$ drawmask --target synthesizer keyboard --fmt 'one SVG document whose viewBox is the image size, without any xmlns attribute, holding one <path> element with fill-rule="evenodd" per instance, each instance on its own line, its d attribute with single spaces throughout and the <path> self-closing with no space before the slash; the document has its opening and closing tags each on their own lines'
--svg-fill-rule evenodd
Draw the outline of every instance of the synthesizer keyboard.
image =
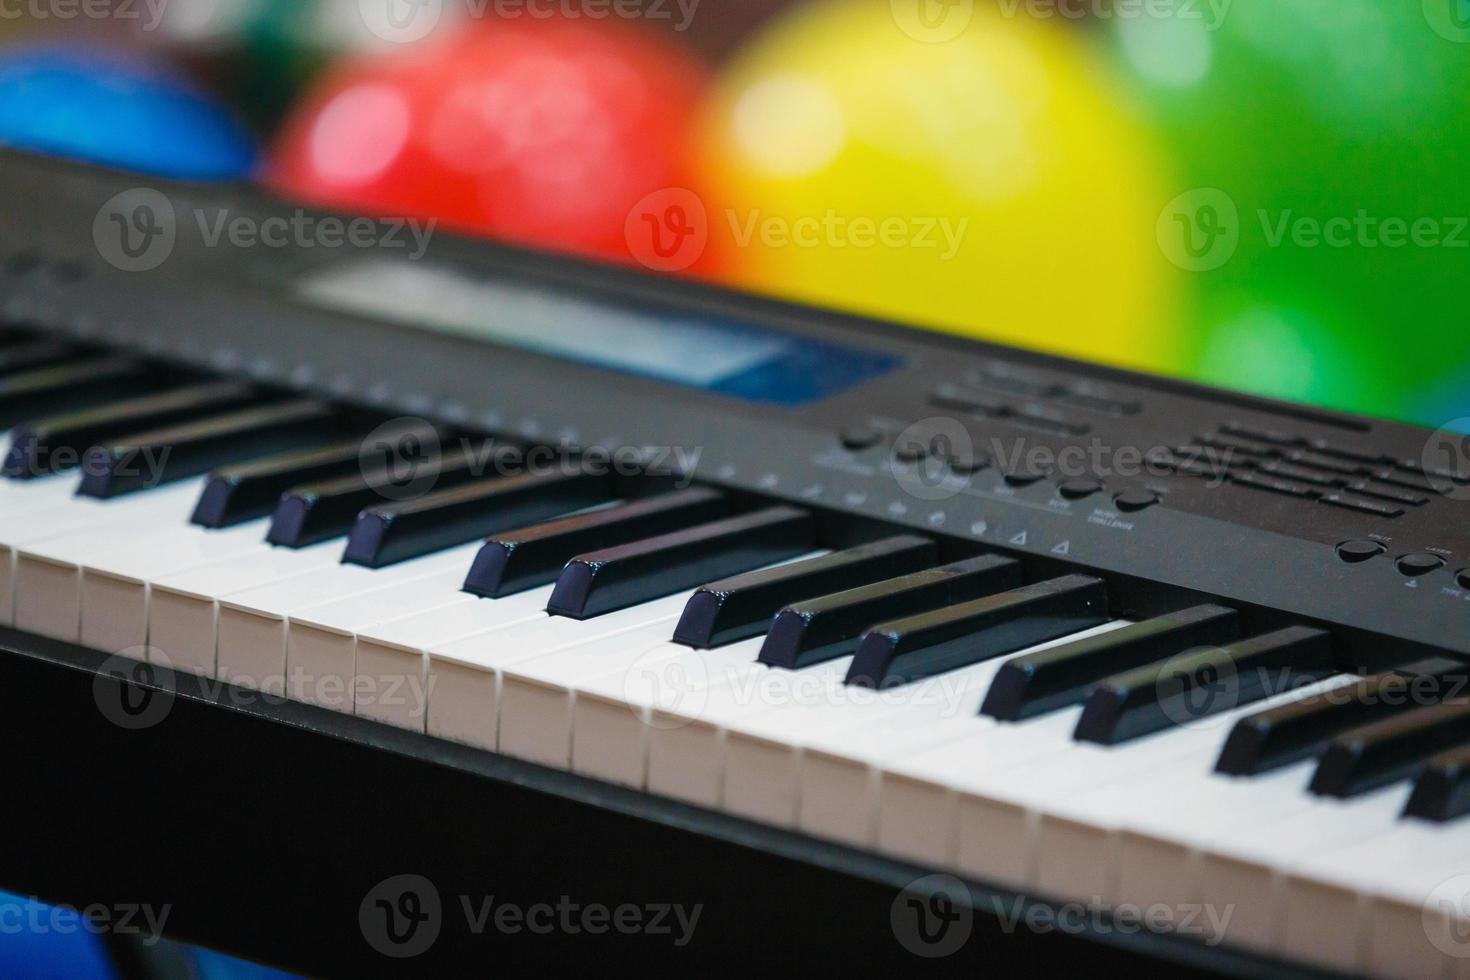
<svg viewBox="0 0 1470 980">
<path fill-rule="evenodd" d="M 1460 438 L 439 237 L 422 257 L 378 245 L 264 247 L 201 234 L 219 215 L 257 223 L 301 213 L 241 190 L 171 185 L 7 154 L 0 162 L 0 429 L 7 430 L 0 496 L 0 634 L 22 744 L 66 721 L 69 749 L 35 756 L 89 774 L 91 790 L 37 763 L 15 777 L 58 828 L 87 826 L 78 809 L 171 849 L 220 848 L 162 864 L 178 875 L 202 862 L 285 868 L 294 835 L 345 864 L 372 840 L 384 849 L 322 894 L 358 896 L 302 925 L 318 934 L 267 933 L 229 900 L 230 889 L 307 914 L 274 886 L 163 881 L 126 856 L 128 836 L 73 861 L 6 852 L 4 865 L 53 889 L 146 887 L 236 914 L 229 925 L 186 919 L 185 934 L 313 973 L 386 973 L 473 948 L 451 940 L 402 963 L 359 932 L 358 903 L 388 873 L 422 873 L 450 897 L 456 868 L 567 887 L 570 853 L 620 848 L 604 877 L 729 898 L 705 926 L 734 948 L 801 931 L 829 936 L 825 963 L 938 954 L 888 919 L 898 888 L 967 906 L 993 930 L 1002 894 L 1036 909 L 1102 908 L 1075 963 L 1137 970 L 1140 960 L 1235 974 L 1311 972 L 1451 978 L 1470 971 L 1470 698 L 1470 455 Z M 104 237 L 154 194 L 169 208 L 168 252 L 152 269 L 123 268 Z M 1023 965 L 1050 962 L 1020 933 L 944 953 Z M 236 759 L 234 789 L 177 781 L 211 757 Z M 108 715 L 108 687 L 171 713 Z M 1119 925 L 1123 909 L 1163 910 L 1143 936 Z M 310 880 L 340 875 L 326 860 L 298 870 Z M 576 801 L 577 823 L 547 800 Z M 524 819 L 490 809 L 516 798 Z M 583 943 L 590 963 L 617 955 Z"/>
</svg>

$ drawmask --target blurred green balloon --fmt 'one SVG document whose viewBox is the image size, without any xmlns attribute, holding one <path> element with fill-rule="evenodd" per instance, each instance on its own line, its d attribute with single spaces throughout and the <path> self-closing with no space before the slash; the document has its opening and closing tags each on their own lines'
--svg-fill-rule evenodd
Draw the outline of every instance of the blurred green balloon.
<svg viewBox="0 0 1470 980">
<path fill-rule="evenodd" d="M 1107 24 L 1113 54 L 1178 163 L 1173 185 L 1159 202 L 1160 261 L 1175 265 L 1195 303 L 1184 346 L 1193 351 L 1185 370 L 1205 381 L 1368 413 L 1423 419 L 1423 392 L 1470 367 L 1465 290 L 1470 261 L 1470 23 L 1463 0 L 1117 0 Z"/>
<path fill-rule="evenodd" d="M 143 39 L 163 46 L 210 83 L 263 131 L 272 130 L 308 83 L 338 58 L 367 52 L 396 50 L 406 39 L 386 31 L 364 13 L 372 7 L 361 0 L 183 0 L 161 6 L 161 23 Z M 428 8 L 435 34 L 456 29 L 461 5 L 445 4 Z M 412 15 L 419 9 L 405 2 L 403 16 Z M 393 4 L 399 0 L 382 0 L 382 4 Z"/>
</svg>

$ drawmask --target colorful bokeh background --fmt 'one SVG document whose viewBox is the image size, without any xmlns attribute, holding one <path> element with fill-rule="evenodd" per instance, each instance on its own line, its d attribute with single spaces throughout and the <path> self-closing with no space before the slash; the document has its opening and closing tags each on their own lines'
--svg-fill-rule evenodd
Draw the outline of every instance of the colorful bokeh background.
<svg viewBox="0 0 1470 980">
<path fill-rule="evenodd" d="M 1439 426 L 1470 414 L 1470 0 L 159 0 L 80 5 L 64 0 L 29 0 L 0 15 L 0 141 L 168 176 L 258 182 L 288 199 L 373 213 L 437 218 L 453 229 L 934 328 L 1294 400 Z"/>
</svg>

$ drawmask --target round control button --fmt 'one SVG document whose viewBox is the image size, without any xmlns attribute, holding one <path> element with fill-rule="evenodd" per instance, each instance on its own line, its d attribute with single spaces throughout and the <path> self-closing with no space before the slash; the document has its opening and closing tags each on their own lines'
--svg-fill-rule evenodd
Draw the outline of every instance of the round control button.
<svg viewBox="0 0 1470 980">
<path fill-rule="evenodd" d="M 1101 490 L 1101 484 L 1094 480 L 1087 478 L 1074 478 L 1060 483 L 1058 487 L 1059 493 L 1065 498 L 1071 500 L 1083 499 Z"/>
<path fill-rule="evenodd" d="M 1004 479 L 1007 484 L 1017 487 L 1028 486 L 1037 482 L 1044 478 L 1044 474 L 1030 467 L 1023 466 L 1007 470 L 1004 474 Z"/>
<path fill-rule="evenodd" d="M 1445 563 L 1441 557 L 1430 553 L 1411 553 L 1398 558 L 1397 567 L 1404 576 L 1415 577 L 1431 573 L 1442 567 Z"/>
<path fill-rule="evenodd" d="M 1337 546 L 1337 555 L 1343 561 L 1349 563 L 1360 563 L 1382 554 L 1385 550 L 1384 546 L 1376 541 L 1362 539 L 1345 541 Z"/>
<path fill-rule="evenodd" d="M 921 440 L 913 438 L 907 438 L 899 441 L 894 448 L 894 457 L 902 462 L 914 463 L 925 459 L 929 453 L 929 449 Z"/>
<path fill-rule="evenodd" d="M 985 453 L 972 450 L 955 450 L 946 455 L 945 461 L 950 470 L 958 474 L 970 474 L 983 469 L 989 465 L 991 460 Z"/>
<path fill-rule="evenodd" d="M 1114 502 L 1116 507 L 1122 512 L 1135 512 L 1143 510 L 1157 503 L 1159 499 L 1157 495 L 1148 491 L 1131 491 L 1116 495 Z"/>
<path fill-rule="evenodd" d="M 841 444 L 847 449 L 856 451 L 870 448 L 880 442 L 882 437 L 881 433 L 872 427 L 863 425 L 855 425 L 844 430 L 840 435 Z"/>
</svg>

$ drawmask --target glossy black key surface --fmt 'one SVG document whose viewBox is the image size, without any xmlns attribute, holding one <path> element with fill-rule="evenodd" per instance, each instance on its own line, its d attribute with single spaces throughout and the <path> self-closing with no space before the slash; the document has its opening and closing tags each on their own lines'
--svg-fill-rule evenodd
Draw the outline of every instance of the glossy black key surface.
<svg viewBox="0 0 1470 980">
<path fill-rule="evenodd" d="M 1118 629 L 1009 660 L 998 669 L 980 713 L 1011 722 L 1081 702 L 1095 683 L 1111 675 L 1167 658 L 1186 649 L 1200 645 L 1226 643 L 1239 637 L 1238 618 L 1233 610 L 1217 605 L 1201 605 L 1125 626 Z"/>
<path fill-rule="evenodd" d="M 109 439 L 157 427 L 174 425 L 215 412 L 225 411 L 260 400 L 259 392 L 246 382 L 224 381 L 182 388 L 29 421 L 17 427 L 4 462 L 4 475 L 16 478 L 29 478 L 62 471 L 79 465 L 86 450 Z"/>
<path fill-rule="evenodd" d="M 1076 739 L 1111 745 L 1217 714 L 1274 694 L 1278 694 L 1332 673 L 1330 635 L 1309 627 L 1290 627 L 1221 646 L 1188 651 L 1159 663 L 1139 667 L 1099 682 L 1086 700 L 1075 734 Z"/>
<path fill-rule="evenodd" d="M 1404 816 L 1440 822 L 1457 819 L 1470 813 L 1470 746 L 1462 746 L 1439 754 L 1428 760 L 1415 782 L 1413 789 L 1404 809 Z"/>
<path fill-rule="evenodd" d="M 812 550 L 814 530 L 810 514 L 788 506 L 778 506 L 574 557 L 559 575 L 547 610 L 550 614 L 585 619 L 690 588 L 719 577 L 778 562 Z"/>
<path fill-rule="evenodd" d="M 27 419 L 72 411 L 146 393 L 154 388 L 153 374 L 147 366 L 130 358 L 110 357 L 71 362 L 0 377 L 0 428 L 7 428 Z"/>
<path fill-rule="evenodd" d="M 1467 665 L 1445 658 L 1406 666 L 1402 670 L 1366 676 L 1347 686 L 1322 692 L 1242 718 L 1231 728 L 1215 769 L 1228 775 L 1254 775 L 1314 756 L 1334 736 L 1346 730 L 1466 693 Z"/>
<path fill-rule="evenodd" d="M 526 474 L 476 481 L 428 494 L 413 500 L 370 508 L 360 513 L 351 529 L 343 562 L 378 568 L 469 542 L 500 530 L 594 506 L 607 501 L 612 495 L 610 480 L 604 475 L 554 472 L 547 474 Z"/>
<path fill-rule="evenodd" d="M 485 597 L 501 597 L 553 582 L 569 560 L 577 555 L 648 538 L 725 516 L 729 503 L 724 494 L 713 488 L 694 487 L 556 519 L 492 536 L 479 551 L 464 584 L 464 591 Z"/>
<path fill-rule="evenodd" d="M 1423 707 L 1340 734 L 1331 741 L 1321 756 L 1309 787 L 1311 791 L 1320 795 L 1344 798 L 1367 792 L 1411 775 L 1431 757 L 1445 750 L 1470 743 L 1470 701 L 1458 700 Z"/>
<path fill-rule="evenodd" d="M 319 441 L 334 434 L 340 420 L 329 405 L 309 400 L 297 400 L 210 417 L 194 422 L 120 437 L 87 450 L 83 463 L 79 494 L 101 498 L 109 498 L 206 473 L 221 465 Z"/>
<path fill-rule="evenodd" d="M 845 683 L 871 687 L 884 687 L 906 683 L 1003 655 L 1104 623 L 1107 618 L 1107 597 L 1103 581 L 1085 575 L 1069 575 L 873 626 L 860 640 Z"/>
<path fill-rule="evenodd" d="M 351 439 L 287 452 L 219 468 L 211 473 L 191 518 L 192 523 L 209 528 L 223 528 L 267 516 L 275 510 L 283 493 L 295 486 L 361 472 L 363 464 L 361 439 Z"/>
<path fill-rule="evenodd" d="M 1009 590 L 1021 585 L 1021 565 L 1012 559 L 991 555 L 984 555 L 791 605 L 777 613 L 757 659 L 771 666 L 795 670 L 854 653 L 863 632 L 875 624 Z"/>
<path fill-rule="evenodd" d="M 30 371 L 79 357 L 76 349 L 56 341 L 40 340 L 0 348 L 0 376 Z"/>
<path fill-rule="evenodd" d="M 937 547 L 931 540 L 911 535 L 900 535 L 846 550 L 777 567 L 756 571 L 702 586 L 692 595 L 676 628 L 672 642 L 705 649 L 765 633 L 777 611 L 791 602 L 841 591 L 918 570 L 932 564 L 937 556 Z"/>
<path fill-rule="evenodd" d="M 453 450 L 404 465 L 376 464 L 346 475 L 293 486 L 282 495 L 274 512 L 267 539 L 271 544 L 299 548 L 348 534 L 358 514 L 365 509 L 389 502 L 411 500 L 436 490 L 455 486 L 496 470 L 492 455 L 499 451 L 486 445 Z"/>
</svg>

